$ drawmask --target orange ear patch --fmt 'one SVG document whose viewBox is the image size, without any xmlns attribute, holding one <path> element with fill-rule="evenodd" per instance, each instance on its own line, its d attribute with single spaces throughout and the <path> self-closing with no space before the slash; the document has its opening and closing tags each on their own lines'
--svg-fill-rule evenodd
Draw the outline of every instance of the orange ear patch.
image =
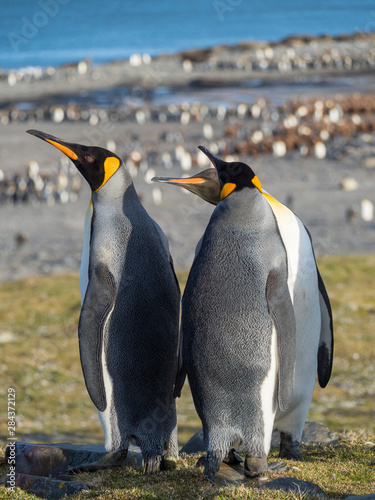
<svg viewBox="0 0 375 500">
<path fill-rule="evenodd" d="M 222 188 L 220 196 L 220 200 L 222 200 L 225 198 L 235 190 L 236 186 L 236 184 L 228 182 L 229 183 L 224 184 L 223 188 Z"/>
<path fill-rule="evenodd" d="M 97 191 L 109 180 L 112 175 L 116 172 L 120 165 L 120 161 L 118 158 L 114 157 L 107 157 L 104 162 L 104 178 L 103 182 L 96 191 Z"/>
<path fill-rule="evenodd" d="M 252 180 L 253 185 L 258 188 L 258 190 L 262 193 L 263 193 L 260 181 L 258 177 L 256 176 L 254 176 L 254 178 Z"/>
</svg>

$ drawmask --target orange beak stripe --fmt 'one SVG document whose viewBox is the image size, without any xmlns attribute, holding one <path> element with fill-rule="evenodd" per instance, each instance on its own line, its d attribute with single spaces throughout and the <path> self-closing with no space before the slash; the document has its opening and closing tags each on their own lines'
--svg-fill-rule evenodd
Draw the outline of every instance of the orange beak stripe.
<svg viewBox="0 0 375 500">
<path fill-rule="evenodd" d="M 205 182 L 206 181 L 202 178 L 184 178 L 182 179 L 169 179 L 168 182 L 171 182 L 185 184 L 200 184 Z"/>
<path fill-rule="evenodd" d="M 52 140 L 46 139 L 45 140 L 57 148 L 65 154 L 71 159 L 73 160 L 77 160 L 78 158 L 78 156 L 71 150 L 65 146 L 62 145 Z"/>
</svg>

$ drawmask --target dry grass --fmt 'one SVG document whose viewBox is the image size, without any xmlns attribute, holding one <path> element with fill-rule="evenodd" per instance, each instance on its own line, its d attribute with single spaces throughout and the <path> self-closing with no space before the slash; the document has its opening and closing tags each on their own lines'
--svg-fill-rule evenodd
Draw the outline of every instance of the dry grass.
<svg viewBox="0 0 375 500">
<path fill-rule="evenodd" d="M 96 412 L 86 392 L 80 366 L 76 331 L 80 307 L 78 275 L 32 279 L 0 285 L 0 338 L 4 338 L 0 368 L 1 379 L 0 397 L 5 415 L 8 387 L 16 389 L 17 435 L 19 440 L 43 442 L 103 443 L 103 435 Z M 375 422 L 374 416 L 375 376 L 375 307 L 374 284 L 375 256 L 320 258 L 319 265 L 332 302 L 335 324 L 335 355 L 332 379 L 326 389 L 316 388 L 308 419 L 322 422 L 345 437 L 336 448 L 303 447 L 305 463 L 296 465 L 302 470 L 289 473 L 299 479 L 310 480 L 318 484 L 333 498 L 344 498 L 347 494 L 374 493 L 374 448 L 364 444 L 366 440 L 374 442 Z M 190 467 L 196 459 L 187 457 L 179 461 L 178 470 L 146 479 L 138 471 L 132 470 L 97 473 L 88 479 L 95 487 L 94 491 L 76 498 L 213 498 L 218 499 L 241 498 L 296 498 L 279 493 L 267 493 L 247 487 L 213 489 L 202 479 L 199 471 Z M 184 444 L 200 426 L 192 401 L 189 389 L 185 384 L 182 397 L 178 402 L 180 444 Z M 0 436 L 4 444 L 8 433 L 6 421 L 3 417 L 0 421 Z M 29 494 L 19 493 L 11 498 L 33 498 Z M 178 276 L 182 285 L 186 280 L 186 272 Z M 0 488 L 0 498 L 5 498 L 6 491 Z"/>
</svg>

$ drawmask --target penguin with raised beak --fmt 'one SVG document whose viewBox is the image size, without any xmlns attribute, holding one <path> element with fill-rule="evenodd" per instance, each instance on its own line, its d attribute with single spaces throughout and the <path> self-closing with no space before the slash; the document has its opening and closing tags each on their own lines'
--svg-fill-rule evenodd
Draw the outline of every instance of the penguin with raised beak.
<svg viewBox="0 0 375 500">
<path fill-rule="evenodd" d="M 212 480 L 226 454 L 233 455 L 233 449 L 240 444 L 246 451 L 245 474 L 252 477 L 265 472 L 268 467 L 267 459 L 273 429 L 281 432 L 280 457 L 300 460 L 299 444 L 311 401 L 317 372 L 320 386 L 325 388 L 331 375 L 333 351 L 333 332 L 331 307 L 323 281 L 317 268 L 310 236 L 306 228 L 295 214 L 264 191 L 258 178 L 249 166 L 240 162 L 225 162 L 200 145 L 215 167 L 187 179 L 159 178 L 154 179 L 184 187 L 216 206 L 206 230 L 198 245 L 182 301 L 182 317 L 184 369 L 187 373 L 197 411 L 202 421 L 206 448 L 205 475 Z"/>
</svg>

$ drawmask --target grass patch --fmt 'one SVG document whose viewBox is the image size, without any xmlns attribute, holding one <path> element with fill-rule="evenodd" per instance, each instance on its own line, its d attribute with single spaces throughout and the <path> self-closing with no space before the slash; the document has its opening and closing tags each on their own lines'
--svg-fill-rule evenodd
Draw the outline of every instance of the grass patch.
<svg viewBox="0 0 375 500">
<path fill-rule="evenodd" d="M 194 467 L 198 457 L 185 455 L 178 460 L 176 470 L 161 473 L 151 476 L 144 476 L 142 472 L 131 467 L 93 473 L 83 473 L 76 476 L 75 480 L 85 483 L 90 487 L 90 491 L 69 497 L 76 500 L 91 499 L 117 499 L 126 500 L 141 499 L 166 500 L 206 499 L 225 500 L 238 499 L 271 500 L 296 500 L 308 497 L 300 495 L 288 494 L 280 491 L 260 489 L 261 481 L 253 480 L 239 486 L 213 487 L 202 477 L 202 469 Z M 329 498 L 340 499 L 354 494 L 358 495 L 374 493 L 375 475 L 375 462 L 374 445 L 364 444 L 370 439 L 374 442 L 375 435 L 370 433 L 358 433 L 349 435 L 337 445 L 327 447 L 307 445 L 301 445 L 302 462 L 289 462 L 290 470 L 281 474 L 266 474 L 269 480 L 282 476 L 315 483 L 326 492 Z M 14 494 L 8 494 L 4 488 L 0 487 L 0 498 L 33 499 L 37 497 L 19 490 Z M 271 462 L 278 460 L 276 450 L 272 450 L 269 460 Z M 0 473 L 5 473 L 5 466 L 0 467 Z"/>
<path fill-rule="evenodd" d="M 2 355 L 0 363 L 0 375 L 2 379 L 0 398 L 6 408 L 7 388 L 12 387 L 16 390 L 17 430 L 17 439 L 47 442 L 66 440 L 76 443 L 103 443 L 103 434 L 96 411 L 87 394 L 80 366 L 77 336 L 77 327 L 80 309 L 79 280 L 77 274 L 30 279 L 0 284 L 0 335 L 8 339 L 2 346 Z M 333 374 L 330 382 L 325 390 L 316 387 L 308 419 L 325 423 L 330 429 L 338 431 L 365 429 L 375 432 L 375 421 L 373 417 L 375 390 L 375 297 L 373 293 L 373 278 L 375 270 L 375 256 L 339 256 L 320 259 L 319 266 L 332 302 L 335 328 L 335 350 Z M 183 445 L 200 426 L 188 387 L 185 383 L 182 396 L 177 402 L 179 418 L 179 443 Z M 0 419 L 0 439 L 5 440 L 8 435 L 6 418 Z M 178 273 L 182 289 L 186 283 L 187 273 Z"/>
<path fill-rule="evenodd" d="M 86 392 L 79 359 L 77 328 L 80 309 L 79 280 L 77 275 L 36 278 L 0 284 L 0 338 L 2 343 L 0 400 L 3 406 L 2 414 L 6 417 L 7 389 L 12 386 L 16 391 L 16 433 L 18 440 L 41 442 L 103 443 L 104 438 L 97 414 Z M 304 462 L 293 464 L 298 468 L 283 474 L 316 483 L 326 491 L 330 498 L 344 498 L 350 494 L 374 493 L 375 459 L 374 447 L 364 443 L 375 440 L 374 400 L 375 394 L 375 297 L 373 291 L 375 268 L 375 256 L 339 256 L 320 259 L 319 264 L 333 307 L 335 330 L 335 352 L 332 379 L 325 390 L 316 387 L 308 419 L 321 422 L 342 435 L 339 445 L 327 448 L 302 446 Z M 185 457 L 179 460 L 177 470 L 146 478 L 137 470 L 109 471 L 78 477 L 93 487 L 92 492 L 79 494 L 76 498 L 151 498 L 203 498 L 207 499 L 262 498 L 288 499 L 296 496 L 258 490 L 256 481 L 237 488 L 212 488 L 201 478 L 201 472 L 193 467 L 196 457 Z M 187 383 L 178 402 L 179 444 L 183 445 L 200 426 Z M 0 418 L 0 438 L 4 450 L 8 432 L 6 418 Z M 11 498 L 35 498 L 27 493 L 19 492 Z M 186 282 L 187 272 L 178 275 L 182 288 Z M 0 487 L 0 498 L 8 497 L 6 490 Z M 270 461 L 276 458 L 276 451 L 272 452 Z"/>
</svg>

